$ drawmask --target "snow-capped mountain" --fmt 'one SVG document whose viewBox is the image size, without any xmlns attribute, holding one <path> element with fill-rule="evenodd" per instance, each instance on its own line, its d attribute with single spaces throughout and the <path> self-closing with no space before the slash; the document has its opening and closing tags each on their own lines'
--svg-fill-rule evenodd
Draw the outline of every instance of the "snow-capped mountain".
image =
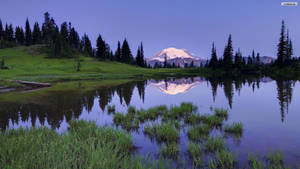
<svg viewBox="0 0 300 169">
<path fill-rule="evenodd" d="M 206 60 L 195 56 L 184 49 L 179 49 L 172 47 L 164 49 L 154 56 L 148 59 L 147 61 L 152 67 L 156 64 L 158 64 L 162 65 L 165 60 L 165 56 L 167 60 L 168 61 L 166 62 L 173 66 L 173 62 L 176 66 L 184 67 L 185 64 L 190 65 L 193 61 L 194 65 L 194 66 L 198 67 L 202 64 L 200 63 L 205 64 L 206 62 Z"/>
<path fill-rule="evenodd" d="M 166 81 L 160 81 L 150 80 L 150 84 L 158 89 L 162 92 L 169 95 L 176 95 L 181 93 L 185 93 L 192 89 L 193 88 L 198 85 L 202 82 L 206 82 L 205 79 L 198 77 L 196 77 L 192 79 L 191 78 L 185 79 L 186 78 L 178 79 L 170 79 Z"/>
</svg>

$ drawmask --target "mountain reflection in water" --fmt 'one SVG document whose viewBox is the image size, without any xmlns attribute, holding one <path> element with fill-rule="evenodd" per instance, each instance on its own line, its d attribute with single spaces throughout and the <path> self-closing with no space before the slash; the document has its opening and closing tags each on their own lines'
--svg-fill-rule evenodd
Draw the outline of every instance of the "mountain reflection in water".
<svg viewBox="0 0 300 169">
<path fill-rule="evenodd" d="M 3 131 L 12 125 L 17 125 L 21 122 L 25 122 L 30 123 L 30 126 L 35 126 L 38 119 L 41 126 L 46 123 L 54 129 L 60 128 L 61 123 L 65 120 L 67 122 L 73 119 L 78 119 L 84 111 L 89 113 L 95 105 L 95 101 L 98 101 L 99 107 L 104 112 L 107 106 L 112 102 L 113 98 L 118 97 L 118 101 L 121 104 L 125 103 L 127 107 L 131 103 L 133 92 L 136 90 L 141 101 L 143 102 L 147 99 L 145 91 L 146 88 L 152 86 L 167 95 L 175 95 L 179 94 L 188 95 L 192 89 L 199 85 L 207 84 L 207 90 L 211 90 L 212 97 L 214 103 L 217 96 L 217 89 L 222 88 L 230 109 L 232 105 L 234 93 L 239 94 L 234 96 L 238 98 L 242 88 L 251 88 L 253 92 L 259 90 L 261 83 L 269 83 L 274 81 L 269 78 L 254 78 L 249 77 L 232 79 L 204 78 L 196 77 L 192 78 L 169 78 L 160 80 L 135 81 L 112 87 L 103 87 L 89 91 L 84 93 L 76 91 L 65 91 L 49 93 L 49 95 L 40 98 L 39 103 L 22 101 L 22 103 L 4 102 L 0 102 L 0 127 Z M 277 98 L 279 103 L 281 115 L 281 121 L 285 122 L 285 117 L 289 110 L 289 105 L 291 104 L 292 100 L 293 89 L 296 81 L 288 80 L 276 79 L 277 93 Z M 147 95 L 151 95 L 151 93 L 147 93 Z"/>
</svg>

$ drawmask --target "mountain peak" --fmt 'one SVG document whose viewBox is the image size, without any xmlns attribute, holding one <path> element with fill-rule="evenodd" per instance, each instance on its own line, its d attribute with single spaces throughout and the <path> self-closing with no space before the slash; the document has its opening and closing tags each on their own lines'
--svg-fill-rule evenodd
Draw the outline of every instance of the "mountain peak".
<svg viewBox="0 0 300 169">
<path fill-rule="evenodd" d="M 167 60 L 179 58 L 185 59 L 188 58 L 192 59 L 196 57 L 195 56 L 191 54 L 187 51 L 184 49 L 178 49 L 174 47 L 170 47 L 162 50 L 157 54 L 155 56 L 150 59 L 153 60 L 157 60 L 163 62 L 165 57 L 167 57 Z"/>
</svg>

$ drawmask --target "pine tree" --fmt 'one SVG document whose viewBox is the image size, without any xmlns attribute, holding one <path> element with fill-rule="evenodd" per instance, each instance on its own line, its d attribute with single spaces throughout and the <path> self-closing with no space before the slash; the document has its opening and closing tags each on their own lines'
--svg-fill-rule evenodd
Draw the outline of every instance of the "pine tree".
<svg viewBox="0 0 300 169">
<path fill-rule="evenodd" d="M 233 53 L 232 40 L 231 35 L 230 33 L 227 44 L 224 51 L 223 58 L 224 67 L 227 69 L 230 69 L 232 67 L 233 63 Z"/>
<path fill-rule="evenodd" d="M 4 34 L 3 25 L 1 19 L 0 20 L 0 41 L 4 39 Z"/>
<path fill-rule="evenodd" d="M 47 44 L 49 44 L 51 40 L 53 40 L 55 35 L 57 31 L 57 24 L 56 26 L 55 22 L 53 18 L 50 18 L 50 15 L 47 11 L 44 15 L 44 22 L 42 26 L 42 30 L 43 42 Z"/>
<path fill-rule="evenodd" d="M 218 60 L 216 50 L 214 43 L 212 45 L 212 49 L 211 58 L 209 63 L 209 67 L 213 68 L 213 69 L 217 68 L 218 62 Z"/>
<path fill-rule="evenodd" d="M 240 50 L 239 48 L 237 53 L 236 51 L 234 62 L 235 67 L 240 68 L 241 68 L 242 62 L 242 55 L 240 51 Z"/>
<path fill-rule="evenodd" d="M 144 58 L 144 54 L 142 42 L 141 44 L 138 48 L 136 59 L 136 64 L 141 67 L 144 67 L 145 63 Z"/>
<path fill-rule="evenodd" d="M 192 61 L 190 65 L 191 68 L 194 68 L 194 61 Z"/>
<path fill-rule="evenodd" d="M 249 65 L 253 64 L 252 58 L 249 54 L 247 61 L 248 66 Z"/>
<path fill-rule="evenodd" d="M 32 44 L 39 44 L 41 43 L 41 39 L 42 37 L 40 28 L 38 22 L 35 22 L 32 34 Z"/>
<path fill-rule="evenodd" d="M 287 29 L 287 35 L 286 40 L 285 44 L 286 42 L 286 62 L 290 61 L 292 59 L 293 51 L 292 42 L 289 36 L 289 32 Z"/>
<path fill-rule="evenodd" d="M 141 66 L 141 62 L 140 64 L 141 59 L 139 58 L 141 58 L 140 47 L 138 47 L 136 58 L 136 64 L 139 66 Z"/>
<path fill-rule="evenodd" d="M 144 53 L 142 41 L 140 46 L 141 58 L 141 66 L 144 67 L 146 66 L 146 63 L 144 62 L 146 62 L 144 58 Z"/>
<path fill-rule="evenodd" d="M 8 27 L 6 32 L 7 40 L 11 42 L 14 42 L 14 30 L 12 25 L 11 23 Z"/>
<path fill-rule="evenodd" d="M 260 64 L 260 54 L 258 52 L 256 58 L 256 63 L 259 64 Z"/>
<path fill-rule="evenodd" d="M 252 59 L 253 63 L 256 63 L 255 52 L 253 49 L 252 54 Z"/>
<path fill-rule="evenodd" d="M 17 26 L 15 32 L 16 44 L 19 45 L 23 45 L 24 44 L 24 40 L 25 40 L 23 28 Z"/>
<path fill-rule="evenodd" d="M 120 41 L 118 41 L 118 45 L 117 49 L 115 53 L 115 57 L 117 61 L 121 61 L 121 52 Z"/>
<path fill-rule="evenodd" d="M 61 25 L 60 32 L 61 37 L 64 43 L 67 43 L 68 41 L 69 34 L 67 22 L 63 22 Z"/>
<path fill-rule="evenodd" d="M 76 28 L 71 28 L 70 31 L 69 36 L 68 40 L 69 38 L 69 42 L 72 48 L 79 49 L 80 49 L 80 40 L 79 35 L 75 29 Z"/>
<path fill-rule="evenodd" d="M 25 45 L 27 46 L 31 45 L 32 39 L 31 30 L 28 18 L 26 19 L 25 28 Z"/>
<path fill-rule="evenodd" d="M 91 42 L 87 34 L 84 34 L 83 39 L 82 37 L 83 41 L 83 52 L 84 52 L 89 56 L 93 56 L 93 50 L 91 44 Z"/>
<path fill-rule="evenodd" d="M 127 63 L 131 63 L 133 60 L 130 48 L 128 43 L 126 39 L 125 39 L 122 45 L 121 52 L 121 61 Z"/>
<path fill-rule="evenodd" d="M 96 56 L 97 58 L 106 59 L 106 45 L 102 38 L 100 34 L 99 35 L 97 39 L 97 45 L 96 43 L 97 49 Z"/>
<path fill-rule="evenodd" d="M 286 39 L 285 28 L 285 24 L 283 20 L 282 23 L 280 37 L 278 45 L 277 58 L 277 65 L 279 66 L 283 66 L 284 63 L 286 58 Z"/>
<path fill-rule="evenodd" d="M 166 68 L 167 68 L 167 57 L 165 55 L 164 60 L 164 62 L 163 67 Z"/>
</svg>

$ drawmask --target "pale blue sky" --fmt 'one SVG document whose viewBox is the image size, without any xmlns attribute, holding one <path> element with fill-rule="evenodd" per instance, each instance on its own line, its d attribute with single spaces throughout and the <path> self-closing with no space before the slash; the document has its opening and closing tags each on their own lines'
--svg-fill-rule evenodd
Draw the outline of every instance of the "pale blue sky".
<svg viewBox="0 0 300 169">
<path fill-rule="evenodd" d="M 198 56 L 205 58 L 210 57 L 211 45 L 215 40 L 219 56 L 223 53 L 224 48 L 229 32 L 233 37 L 233 44 L 235 49 L 240 47 L 244 55 L 250 54 L 252 49 L 254 49 L 263 55 L 276 56 L 276 47 L 279 36 L 281 19 L 285 19 L 293 39 L 295 51 L 295 55 L 300 55 L 300 6 L 292 7 L 281 7 L 281 0 L 211 0 L 207 1 L 193 0 L 150 0 L 88 0 L 84 1 L 74 0 L 10 0 L 1 2 L 0 11 L 0 17 L 3 22 L 11 23 L 14 25 L 24 25 L 24 21 L 28 17 L 31 22 L 36 21 L 42 22 L 43 18 L 43 13 L 47 11 L 53 16 L 58 24 L 64 21 L 71 21 L 82 36 L 85 31 L 88 34 L 94 45 L 99 32 L 111 46 L 115 50 L 118 40 L 122 40 L 126 37 L 130 44 L 133 54 L 136 54 L 137 45 L 143 40 L 146 56 L 152 56 L 164 48 L 171 47 L 184 48 Z"/>
</svg>

